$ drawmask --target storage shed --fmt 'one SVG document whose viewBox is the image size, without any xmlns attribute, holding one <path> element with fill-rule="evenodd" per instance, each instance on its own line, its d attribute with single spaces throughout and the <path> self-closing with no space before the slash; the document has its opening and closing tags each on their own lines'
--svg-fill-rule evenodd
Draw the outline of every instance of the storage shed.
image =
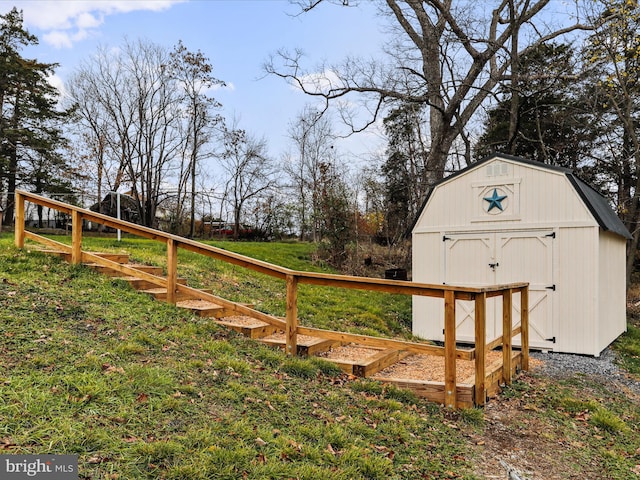
<svg viewBox="0 0 640 480">
<path fill-rule="evenodd" d="M 605 198 L 567 169 L 500 154 L 484 159 L 444 179 L 432 188 L 412 231 L 413 243 L 413 281 L 426 283 L 475 286 L 530 282 L 530 347 L 537 349 L 597 356 L 626 329 L 625 250 L 630 235 Z M 423 338 L 443 341 L 443 302 L 439 299 L 415 296 L 413 300 L 413 333 Z M 459 342 L 474 342 L 474 302 L 456 301 L 456 335 Z M 487 340 L 491 341 L 502 333 L 502 302 L 495 299 L 487 299 Z M 514 320 L 519 318 L 519 296 L 514 296 Z M 518 346 L 519 336 L 513 343 Z"/>
</svg>

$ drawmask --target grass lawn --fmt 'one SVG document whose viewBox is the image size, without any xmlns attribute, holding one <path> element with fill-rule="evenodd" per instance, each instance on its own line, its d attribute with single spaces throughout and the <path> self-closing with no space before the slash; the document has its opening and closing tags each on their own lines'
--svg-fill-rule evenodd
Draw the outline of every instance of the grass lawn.
<svg viewBox="0 0 640 480">
<path fill-rule="evenodd" d="M 411 393 L 366 380 L 354 380 L 339 373 L 333 365 L 318 359 L 287 358 L 284 354 L 132 290 L 125 282 L 104 277 L 83 266 L 73 266 L 29 249 L 17 250 L 10 235 L 0 235 L 0 449 L 6 454 L 78 454 L 81 479 L 350 479 L 483 478 L 478 469 L 497 451 L 510 459 L 508 449 L 517 444 L 534 425 L 541 430 L 527 450 L 538 455 L 543 473 L 551 460 L 566 459 L 566 477 L 549 475 L 534 478 L 632 478 L 640 459 L 640 407 L 636 399 L 600 387 L 583 377 L 560 382 L 533 374 L 517 382 L 490 406 L 499 414 L 501 430 L 480 410 L 451 412 L 417 398 Z M 366 295 L 358 291 L 341 292 L 315 287 L 300 291 L 300 316 L 306 325 L 410 338 L 410 300 L 400 296 Z M 251 302 L 269 313 L 284 314 L 284 283 L 208 259 L 197 259 L 180 251 L 181 274 L 193 285 L 209 287 L 229 299 Z M 313 246 L 306 244 L 221 243 L 222 247 L 299 270 L 322 269 L 309 261 Z M 112 240 L 86 238 L 85 248 L 100 250 L 126 249 L 138 260 L 163 265 L 165 248 L 149 242 L 126 239 L 120 244 Z M 622 340 L 636 346 L 640 341 L 631 334 Z M 505 444 L 494 446 L 498 431 Z"/>
</svg>

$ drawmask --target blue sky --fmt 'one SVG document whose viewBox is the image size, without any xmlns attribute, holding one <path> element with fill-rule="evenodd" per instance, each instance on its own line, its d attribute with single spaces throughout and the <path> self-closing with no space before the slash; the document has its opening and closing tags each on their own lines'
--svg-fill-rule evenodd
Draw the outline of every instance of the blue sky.
<svg viewBox="0 0 640 480">
<path fill-rule="evenodd" d="M 63 82 L 83 59 L 95 52 L 98 45 L 115 47 L 121 45 L 125 37 L 132 40 L 143 38 L 171 48 L 180 40 L 192 51 L 200 50 L 211 60 L 216 77 L 226 82 L 230 87 L 216 92 L 216 98 L 223 104 L 225 117 L 238 117 L 240 127 L 259 137 L 267 138 L 272 156 L 279 157 L 288 148 L 286 134 L 288 125 L 310 99 L 278 78 L 265 75 L 262 66 L 269 56 L 281 48 L 301 48 L 306 54 L 306 65 L 311 68 L 323 61 L 337 63 L 346 56 L 378 56 L 383 40 L 381 29 L 382 20 L 371 3 L 365 1 L 357 8 L 326 4 L 306 14 L 296 16 L 297 8 L 284 0 L 198 0 L 186 1 L 164 0 L 23 0 L 1 1 L 3 14 L 13 6 L 23 10 L 25 27 L 39 38 L 41 44 L 26 51 L 25 55 L 45 62 L 58 63 L 57 76 Z M 341 153 L 365 156 L 380 147 L 378 134 L 370 133 L 336 143 Z"/>
</svg>

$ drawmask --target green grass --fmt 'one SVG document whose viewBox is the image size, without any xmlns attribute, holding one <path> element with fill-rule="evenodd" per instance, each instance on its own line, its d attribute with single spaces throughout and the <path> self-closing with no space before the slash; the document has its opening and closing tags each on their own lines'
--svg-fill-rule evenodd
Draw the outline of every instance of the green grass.
<svg viewBox="0 0 640 480">
<path fill-rule="evenodd" d="M 636 398 L 581 377 L 559 381 L 536 375 L 522 377 L 489 405 L 500 412 L 499 428 L 478 409 L 451 412 L 417 398 L 415 394 L 366 379 L 352 380 L 321 359 L 286 358 L 281 352 L 218 327 L 213 323 L 139 294 L 123 282 L 104 277 L 83 266 L 72 266 L 28 248 L 17 251 L 10 236 L 0 234 L 0 445 L 7 454 L 62 453 L 79 455 L 80 479 L 269 479 L 352 479 L 479 478 L 473 471 L 488 458 L 483 445 L 494 430 L 504 442 L 504 452 L 492 453 L 508 459 L 517 440 L 535 434 L 535 453 L 544 463 L 562 462 L 566 477 L 631 479 L 640 460 L 640 407 Z M 410 299 L 319 288 L 299 289 L 302 324 L 409 338 Z M 254 303 L 268 313 L 283 313 L 284 283 L 180 251 L 181 275 L 226 297 Z M 329 271 L 311 262 L 312 244 L 219 243 L 225 248 L 300 270 Z M 121 244 L 109 239 L 87 238 L 84 246 L 94 250 L 129 250 L 137 260 L 163 265 L 165 253 L 163 245 L 126 238 Z M 624 362 L 633 360 L 637 329 L 632 329 L 617 345 Z"/>
<path fill-rule="evenodd" d="M 377 336 L 411 338 L 411 297 L 366 291 L 353 291 L 320 286 L 300 285 L 298 289 L 299 308 L 298 313 L 302 325 Z M 189 285 L 198 288 L 212 288 L 214 293 L 230 300 L 253 304 L 258 310 L 278 316 L 285 316 L 286 289 L 283 281 L 214 259 L 179 249 L 179 261 L 178 274 L 188 280 Z M 309 243 L 273 242 L 211 242 L 206 243 L 254 258 L 297 270 L 336 273 L 333 269 L 311 262 L 315 246 Z M 128 252 L 135 261 L 166 267 L 166 246 L 162 243 L 126 237 L 120 242 L 110 238 L 86 237 L 83 241 L 83 248 L 94 251 Z M 70 237 L 56 237 L 57 241 L 70 242 Z"/>
<path fill-rule="evenodd" d="M 0 373 L 0 441 L 11 446 L 2 453 L 63 453 L 79 455 L 80 478 L 146 478 L 185 479 L 214 478 L 413 479 L 424 475 L 446 478 L 474 478 L 464 436 L 444 425 L 444 411 L 396 389 L 382 390 L 377 394 L 359 389 L 359 382 L 350 382 L 330 363 L 317 359 L 288 358 L 278 351 L 225 330 L 209 321 L 151 299 L 85 267 L 75 267 L 35 251 L 14 249 L 10 236 L 0 237 Z M 141 244 L 137 253 L 151 257 L 155 250 Z M 424 455 L 436 446 L 437 454 Z"/>
<path fill-rule="evenodd" d="M 621 363 L 623 367 L 631 373 L 637 376 L 640 376 L 640 329 L 637 325 L 630 324 L 628 327 L 628 331 L 616 342 L 615 347 L 617 351 L 621 354 Z"/>
</svg>

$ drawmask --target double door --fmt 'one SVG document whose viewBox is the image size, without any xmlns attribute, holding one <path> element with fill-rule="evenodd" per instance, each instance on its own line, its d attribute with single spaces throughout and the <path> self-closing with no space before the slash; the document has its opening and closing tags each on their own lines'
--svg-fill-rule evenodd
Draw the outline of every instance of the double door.
<svg viewBox="0 0 640 480">
<path fill-rule="evenodd" d="M 549 229 L 530 231 L 481 232 L 447 234 L 443 237 L 444 253 L 444 282 L 451 285 L 482 286 L 523 282 L 529 282 L 529 318 L 530 346 L 552 350 L 554 341 L 553 300 L 555 290 L 554 277 L 554 247 L 555 233 Z M 474 302 L 458 301 L 456 305 L 456 329 L 458 341 L 474 341 Z M 502 334 L 502 301 L 501 297 L 487 299 L 487 340 L 492 340 Z M 513 315 L 515 326 L 519 325 L 520 313 L 520 295 L 513 295 Z M 513 344 L 519 344 L 519 337 L 516 337 Z"/>
</svg>

